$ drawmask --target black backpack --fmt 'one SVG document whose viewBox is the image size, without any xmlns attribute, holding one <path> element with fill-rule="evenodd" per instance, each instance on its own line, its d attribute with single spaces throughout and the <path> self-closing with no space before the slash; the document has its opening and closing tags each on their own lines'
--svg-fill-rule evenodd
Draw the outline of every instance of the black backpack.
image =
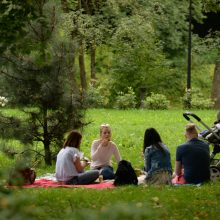
<svg viewBox="0 0 220 220">
<path fill-rule="evenodd" d="M 137 185 L 138 183 L 137 175 L 136 174 L 130 162 L 125 160 L 121 160 L 118 165 L 118 167 L 116 171 L 115 176 L 114 184 L 115 186 L 122 185 L 132 184 Z"/>
</svg>

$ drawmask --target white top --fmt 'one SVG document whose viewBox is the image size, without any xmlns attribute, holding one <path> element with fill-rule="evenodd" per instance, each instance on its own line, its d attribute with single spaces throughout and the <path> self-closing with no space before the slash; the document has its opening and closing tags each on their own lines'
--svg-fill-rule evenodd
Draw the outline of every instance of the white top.
<svg viewBox="0 0 220 220">
<path fill-rule="evenodd" d="M 74 162 L 75 162 L 77 157 L 81 158 L 80 157 L 80 151 L 76 148 L 67 146 L 67 147 L 61 149 L 59 152 L 57 156 L 56 167 L 56 177 L 57 181 L 67 181 L 71 179 L 72 177 L 77 176 L 78 176 L 78 173 L 75 167 Z"/>
<path fill-rule="evenodd" d="M 94 140 L 92 144 L 91 151 L 91 160 L 92 158 L 91 167 L 92 169 L 102 167 L 107 165 L 111 166 L 112 165 L 111 162 L 112 155 L 114 155 L 115 159 L 117 162 L 118 164 L 121 159 L 121 157 L 118 149 L 114 142 L 110 141 L 109 141 L 107 146 L 103 146 L 99 143 L 101 143 L 101 140 Z"/>
</svg>

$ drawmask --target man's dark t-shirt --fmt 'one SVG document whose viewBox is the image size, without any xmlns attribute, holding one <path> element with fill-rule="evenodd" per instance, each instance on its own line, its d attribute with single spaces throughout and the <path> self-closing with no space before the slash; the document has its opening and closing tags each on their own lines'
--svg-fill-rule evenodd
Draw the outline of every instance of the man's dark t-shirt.
<svg viewBox="0 0 220 220">
<path fill-rule="evenodd" d="M 195 138 L 179 146 L 178 147 L 176 153 L 176 161 L 180 161 L 183 166 L 184 170 L 184 177 L 187 183 L 192 183 L 197 184 L 206 181 L 210 180 L 210 170 L 209 165 L 210 167 L 210 162 L 209 145 L 204 142 L 196 138 Z"/>
</svg>

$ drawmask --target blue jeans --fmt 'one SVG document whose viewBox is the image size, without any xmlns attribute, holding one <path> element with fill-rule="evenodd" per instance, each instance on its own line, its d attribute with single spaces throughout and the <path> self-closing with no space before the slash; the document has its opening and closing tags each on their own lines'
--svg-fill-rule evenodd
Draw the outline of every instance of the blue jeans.
<svg viewBox="0 0 220 220">
<path fill-rule="evenodd" d="M 79 174 L 79 175 L 74 177 L 67 181 L 66 180 L 66 184 L 71 185 L 84 185 L 92 183 L 99 177 L 99 171 L 97 170 L 91 170 L 84 172 Z"/>
<path fill-rule="evenodd" d="M 103 177 L 103 180 L 112 179 L 114 179 L 114 174 L 113 167 L 109 166 L 105 166 L 97 169 L 101 170 L 100 171 L 100 175 L 104 176 Z"/>
</svg>

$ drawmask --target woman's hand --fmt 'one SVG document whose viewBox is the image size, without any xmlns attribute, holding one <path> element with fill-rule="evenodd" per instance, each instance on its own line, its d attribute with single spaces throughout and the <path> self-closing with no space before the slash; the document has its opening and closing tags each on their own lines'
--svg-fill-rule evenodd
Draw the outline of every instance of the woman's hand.
<svg viewBox="0 0 220 220">
<path fill-rule="evenodd" d="M 89 165 L 88 161 L 84 160 L 81 160 L 80 162 L 82 167 L 84 168 L 88 166 Z"/>
<path fill-rule="evenodd" d="M 75 166 L 77 171 L 80 172 L 82 172 L 86 166 L 87 167 L 90 163 L 90 161 L 82 160 L 81 161 L 79 157 L 77 157 L 74 163 Z"/>
<path fill-rule="evenodd" d="M 109 142 L 109 139 L 108 138 L 104 138 L 102 139 L 101 140 L 101 146 L 107 146 Z"/>
<path fill-rule="evenodd" d="M 91 160 L 90 162 L 89 158 L 85 157 L 81 159 L 81 162 L 82 166 L 86 167 L 87 166 L 91 164 Z"/>
</svg>

